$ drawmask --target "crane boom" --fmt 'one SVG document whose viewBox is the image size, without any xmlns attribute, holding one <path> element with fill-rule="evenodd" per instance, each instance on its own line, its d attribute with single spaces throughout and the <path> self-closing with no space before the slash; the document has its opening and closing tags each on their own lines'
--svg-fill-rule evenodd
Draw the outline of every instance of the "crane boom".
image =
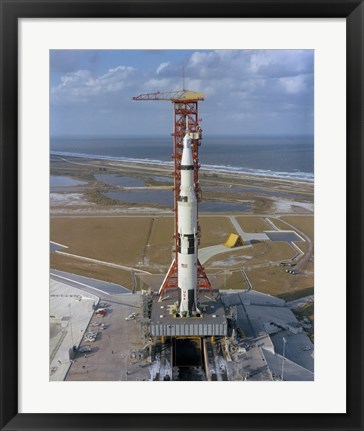
<svg viewBox="0 0 364 431">
<path fill-rule="evenodd" d="M 188 90 L 178 90 L 180 91 L 168 92 L 159 92 L 142 94 L 132 98 L 135 100 L 140 100 L 144 101 L 151 100 L 160 100 L 183 101 L 193 101 L 204 100 L 204 93 L 200 92 L 196 92 Z"/>
</svg>

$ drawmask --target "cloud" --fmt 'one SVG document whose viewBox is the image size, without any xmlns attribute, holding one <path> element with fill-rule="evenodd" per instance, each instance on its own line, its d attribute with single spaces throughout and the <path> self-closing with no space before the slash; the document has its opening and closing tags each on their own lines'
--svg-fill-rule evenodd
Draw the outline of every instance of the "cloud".
<svg viewBox="0 0 364 431">
<path fill-rule="evenodd" d="M 162 91 L 162 92 L 166 91 L 166 92 L 175 90 L 180 89 L 172 79 L 168 78 L 153 78 L 141 83 L 141 87 L 144 93 L 145 92 L 151 92 Z"/>
<path fill-rule="evenodd" d="M 301 92 L 305 89 L 306 85 L 306 77 L 303 75 L 296 75 L 298 76 L 280 78 L 280 81 L 283 86 L 283 87 L 287 93 L 296 94 Z"/>
<path fill-rule="evenodd" d="M 170 65 L 170 62 L 164 62 L 160 64 L 156 71 L 157 75 L 161 73 L 163 70 L 164 69 Z"/>
<path fill-rule="evenodd" d="M 162 51 L 157 52 L 160 57 L 151 70 L 148 66 L 149 61 L 146 54 L 145 63 L 139 61 L 135 67 L 129 66 L 128 51 L 123 52 L 122 64 L 112 68 L 102 69 L 102 53 L 98 52 L 97 67 L 93 68 L 90 61 L 83 67 L 57 75 L 56 85 L 51 88 L 51 105 L 67 107 L 76 106 L 85 118 L 93 118 L 100 123 L 100 127 L 119 127 L 125 133 L 147 132 L 151 126 L 154 134 L 172 128 L 161 112 L 166 112 L 171 107 L 162 103 L 151 104 L 131 102 L 131 97 L 142 93 L 175 91 L 182 88 L 182 65 L 185 67 L 185 89 L 205 92 L 205 100 L 200 107 L 201 115 L 204 119 L 203 128 L 210 133 L 228 131 L 228 134 L 237 133 L 253 133 L 286 130 L 311 133 L 313 129 L 313 118 L 314 52 L 310 50 L 212 50 L 184 52 L 179 58 L 175 52 L 171 55 Z M 65 56 L 68 63 L 76 64 L 76 59 Z M 62 62 L 57 60 L 57 71 L 62 68 Z M 71 115 L 65 109 L 64 116 Z"/>
<path fill-rule="evenodd" d="M 55 104 L 80 104 L 88 102 L 93 99 L 102 96 L 113 93 L 119 93 L 124 89 L 131 85 L 130 79 L 136 71 L 133 67 L 120 66 L 110 69 L 105 74 L 98 76 L 94 76 L 90 70 L 80 70 L 62 75 L 60 78 L 60 84 L 51 89 L 51 102 Z"/>
<path fill-rule="evenodd" d="M 313 72 L 313 52 L 310 50 L 264 50 L 260 51 L 253 51 L 250 60 L 250 70 L 257 75 L 268 76 L 278 78 Z"/>
</svg>

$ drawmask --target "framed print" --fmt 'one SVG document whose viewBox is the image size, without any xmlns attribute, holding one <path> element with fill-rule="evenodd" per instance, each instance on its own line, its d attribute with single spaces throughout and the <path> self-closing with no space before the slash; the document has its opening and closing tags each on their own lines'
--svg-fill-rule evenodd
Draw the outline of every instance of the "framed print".
<svg viewBox="0 0 364 431">
<path fill-rule="evenodd" d="M 193 3 L 53 1 L 19 3 L 1 0 L 2 64 L 1 320 L 1 429 L 187 429 L 362 429 L 362 287 L 363 2 L 281 2 Z"/>
</svg>

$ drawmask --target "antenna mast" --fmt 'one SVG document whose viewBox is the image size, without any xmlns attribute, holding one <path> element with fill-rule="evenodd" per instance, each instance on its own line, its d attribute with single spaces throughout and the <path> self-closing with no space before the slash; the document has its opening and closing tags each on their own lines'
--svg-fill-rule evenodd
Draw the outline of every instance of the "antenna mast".
<svg viewBox="0 0 364 431">
<path fill-rule="evenodd" d="M 182 75 L 183 81 L 183 91 L 185 91 L 185 67 L 183 64 L 182 70 L 182 74 L 183 76 Z"/>
</svg>

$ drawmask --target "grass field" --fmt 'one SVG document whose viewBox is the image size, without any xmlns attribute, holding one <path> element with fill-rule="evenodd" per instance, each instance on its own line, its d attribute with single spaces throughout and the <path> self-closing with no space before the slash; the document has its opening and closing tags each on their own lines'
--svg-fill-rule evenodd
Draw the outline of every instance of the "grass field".
<svg viewBox="0 0 364 431">
<path fill-rule="evenodd" d="M 165 274 L 172 260 L 174 221 L 173 216 L 161 217 L 120 217 L 110 218 L 109 217 L 69 218 L 51 218 L 51 240 L 69 247 L 65 252 L 89 258 L 145 270 L 157 275 Z M 205 267 L 208 275 L 216 288 L 243 289 L 247 287 L 240 268 L 245 268 L 255 290 L 275 295 L 303 295 L 307 290 L 313 288 L 313 275 L 295 276 L 286 274 L 283 268 L 276 265 L 279 261 L 292 258 L 296 252 L 286 243 L 265 241 L 255 244 L 251 247 L 239 250 L 232 249 L 230 253 L 217 255 L 207 261 Z M 132 289 L 132 272 L 51 253 L 51 267 L 57 269 L 119 284 Z M 202 234 L 200 248 L 224 243 L 234 228 L 228 217 L 215 215 L 200 217 Z M 287 217 L 287 221 L 308 234 L 313 234 L 313 217 Z M 238 217 L 243 229 L 254 231 L 266 226 L 261 217 L 245 217 Z M 288 227 L 284 222 L 278 220 L 282 226 Z M 308 247 L 305 243 L 300 243 L 304 249 Z M 309 263 L 309 270 L 313 270 L 313 264 Z"/>
<path fill-rule="evenodd" d="M 253 286 L 253 289 L 264 293 L 266 293 L 277 296 L 277 295 L 290 294 L 296 293 L 298 298 L 306 295 L 302 293 L 307 291 L 304 289 L 313 288 L 313 276 L 303 276 L 287 274 L 283 268 L 278 266 L 270 266 L 268 267 L 261 267 L 247 271 L 248 276 Z"/>
<path fill-rule="evenodd" d="M 238 216 L 240 217 L 236 217 L 236 219 L 241 227 L 245 232 L 250 233 L 263 232 L 263 231 L 271 229 L 263 219 L 262 217 L 250 216 Z"/>
<path fill-rule="evenodd" d="M 304 317 L 308 318 L 312 326 L 313 327 L 305 330 L 308 334 L 312 342 L 314 342 L 314 302 L 309 302 L 311 303 L 307 303 L 300 307 L 294 310 L 294 313 L 298 319 L 303 319 Z"/>
<path fill-rule="evenodd" d="M 253 265 L 276 262 L 292 258 L 296 254 L 287 243 L 275 243 L 268 241 L 253 244 L 252 247 L 236 250 L 228 254 L 217 255 L 207 261 L 205 265 L 207 267 L 215 268 L 219 267 L 223 268 L 227 267 L 234 268 L 243 266 L 248 267 Z"/>
<path fill-rule="evenodd" d="M 201 235 L 201 240 L 200 247 L 204 247 L 226 243 L 225 242 L 230 234 L 231 233 L 235 233 L 235 229 L 230 221 L 227 217 L 219 216 L 211 216 L 207 217 L 200 217 Z"/>
<path fill-rule="evenodd" d="M 305 253 L 307 252 L 308 248 L 308 244 L 307 242 L 303 242 L 302 241 L 294 243 Z"/>
<path fill-rule="evenodd" d="M 144 251 L 147 243 L 151 225 L 151 218 L 133 217 L 131 218 L 83 218 L 81 219 L 73 218 L 51 219 L 51 228 L 50 237 L 52 241 L 68 246 L 67 253 L 74 254 L 113 263 L 131 266 L 143 265 L 144 255 Z"/>
<path fill-rule="evenodd" d="M 311 217 L 303 216 L 286 216 L 281 218 L 283 221 L 287 221 L 290 224 L 296 227 L 301 231 L 307 235 L 313 242 L 314 240 L 314 219 L 311 215 Z"/>
<path fill-rule="evenodd" d="M 52 268 L 71 273 L 74 273 L 79 275 L 96 279 L 113 283 L 119 284 L 131 290 L 133 285 L 132 278 L 132 272 L 109 267 L 98 264 L 91 263 L 68 257 L 55 253 L 51 253 L 50 258 L 50 264 Z"/>
<path fill-rule="evenodd" d="M 75 218 L 52 218 L 50 237 L 52 241 L 68 246 L 65 252 L 76 255 L 137 268 L 149 270 L 153 272 L 164 272 L 169 266 L 172 260 L 172 254 L 174 226 L 174 217 L 136 217 L 109 218 L 105 217 Z M 228 218 L 218 216 L 212 217 L 201 217 L 201 225 L 202 235 L 200 247 L 221 244 L 226 240 L 233 228 Z M 76 266 L 85 270 L 85 265 L 78 262 Z"/>
<path fill-rule="evenodd" d="M 280 218 L 268 217 L 271 221 L 273 223 L 277 226 L 278 229 L 283 230 L 292 229 L 288 227 L 286 223 L 285 224 L 282 220 L 278 219 Z"/>
<path fill-rule="evenodd" d="M 237 290 L 242 289 L 246 289 L 249 287 L 241 271 L 235 271 L 227 278 L 226 287 L 222 285 L 221 289 L 224 289 L 222 288 Z"/>
<path fill-rule="evenodd" d="M 172 248 L 174 244 L 173 236 L 174 230 L 174 219 L 171 217 L 163 217 L 161 218 L 155 218 L 153 222 L 149 243 L 146 253 L 147 261 L 150 265 L 154 265 L 159 267 L 160 271 L 164 271 L 170 265 L 172 258 Z"/>
</svg>

